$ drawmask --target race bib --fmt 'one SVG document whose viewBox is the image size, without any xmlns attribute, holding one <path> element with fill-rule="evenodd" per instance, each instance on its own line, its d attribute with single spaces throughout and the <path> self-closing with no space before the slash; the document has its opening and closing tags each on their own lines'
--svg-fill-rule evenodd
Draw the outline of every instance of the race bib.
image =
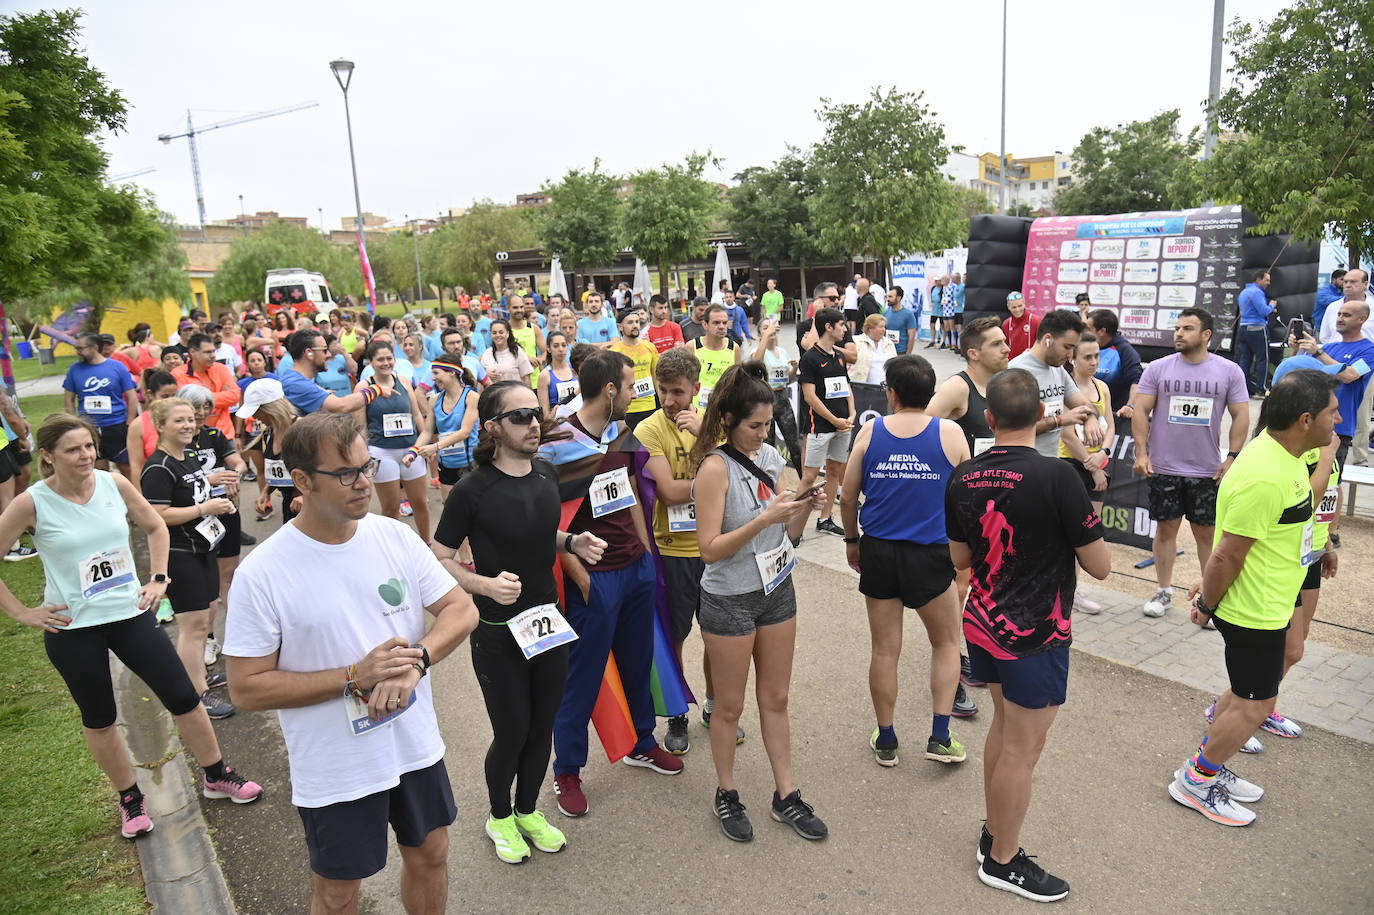
<svg viewBox="0 0 1374 915">
<path fill-rule="evenodd" d="M 899 344 L 900 340 L 900 332 L 895 330 L 887 330 L 886 333 L 887 338 L 895 345 Z"/>
<path fill-rule="evenodd" d="M 630 485 L 627 470 L 623 467 L 594 476 L 588 496 L 591 502 L 593 519 L 636 505 L 636 496 Z"/>
<path fill-rule="evenodd" d="M 1167 422 L 1171 424 L 1179 424 L 1201 426 L 1209 426 L 1212 416 L 1213 400 L 1209 398 L 1180 396 L 1171 396 Z"/>
<path fill-rule="evenodd" d="M 84 412 L 90 415 L 110 415 L 112 412 L 112 400 L 109 396 L 101 395 L 88 395 L 83 398 L 83 408 Z"/>
<path fill-rule="evenodd" d="M 224 536 L 225 530 L 224 526 L 217 516 L 205 516 L 195 525 L 195 529 L 209 544 L 212 548 L 216 546 Z"/>
<path fill-rule="evenodd" d="M 787 384 L 789 371 L 788 366 L 773 366 L 770 370 L 770 387 L 779 388 Z"/>
<path fill-rule="evenodd" d="M 669 531 L 674 532 L 689 532 L 697 530 L 694 500 L 688 503 L 668 506 L 667 513 Z"/>
<path fill-rule="evenodd" d="M 1304 525 L 1299 557 L 1302 566 L 1307 567 L 1319 560 L 1323 551 L 1314 550 L 1314 530 L 1315 526 L 1313 520 L 1310 520 Z"/>
<path fill-rule="evenodd" d="M 995 438 L 975 438 L 973 445 L 973 456 L 979 455 L 985 452 L 995 444 Z"/>
<path fill-rule="evenodd" d="M 353 736 L 360 736 L 378 729 L 394 720 L 415 704 L 416 695 L 412 693 L 410 705 L 402 706 L 376 720 L 369 719 L 367 703 L 355 696 L 349 695 L 344 697 L 345 708 L 350 732 Z"/>
<path fill-rule="evenodd" d="M 453 446 L 444 448 L 438 450 L 437 455 L 441 461 L 455 462 L 456 461 L 465 461 L 467 458 L 467 449 L 463 446 Z"/>
<path fill-rule="evenodd" d="M 1044 414 L 1046 418 L 1055 417 L 1061 414 L 1064 410 L 1064 397 L 1047 398 L 1044 402 Z"/>
<path fill-rule="evenodd" d="M 764 594 L 769 594 L 779 586 L 790 574 L 795 565 L 795 551 L 789 538 L 784 534 L 783 544 L 774 549 L 755 556 L 764 586 Z"/>
<path fill-rule="evenodd" d="M 81 596 L 88 599 L 104 591 L 135 582 L 135 569 L 131 554 L 126 546 L 96 553 L 83 560 L 80 567 Z"/>
<path fill-rule="evenodd" d="M 633 386 L 633 397 L 636 399 L 652 395 L 654 391 L 653 381 L 652 377 L 647 376 L 645 377 L 636 379 Z"/>
<path fill-rule="evenodd" d="M 382 429 L 384 437 L 391 437 L 408 436 L 414 433 L 413 415 L 409 412 L 387 413 L 382 416 Z"/>
<path fill-rule="evenodd" d="M 1318 505 L 1314 520 L 1320 524 L 1329 524 L 1335 519 L 1339 490 L 1339 486 L 1329 486 L 1325 491 Z"/>
<path fill-rule="evenodd" d="M 707 407 L 713 388 L 703 387 L 699 393 L 698 405 L 700 409 L 705 410 Z"/>
<path fill-rule="evenodd" d="M 285 466 L 284 459 L 265 459 L 264 464 L 264 471 L 269 486 L 288 487 L 293 485 L 291 477 Z"/>
<path fill-rule="evenodd" d="M 579 393 L 579 382 L 575 379 L 567 382 L 556 382 L 556 390 L 559 403 L 562 403 Z"/>
<path fill-rule="evenodd" d="M 850 392 L 850 387 L 848 375 L 841 375 L 839 376 L 828 377 L 824 379 L 824 395 L 825 399 L 830 399 L 843 398 L 848 396 Z"/>
<path fill-rule="evenodd" d="M 506 623 L 527 660 L 544 652 L 578 638 L 554 602 L 525 610 Z"/>
</svg>

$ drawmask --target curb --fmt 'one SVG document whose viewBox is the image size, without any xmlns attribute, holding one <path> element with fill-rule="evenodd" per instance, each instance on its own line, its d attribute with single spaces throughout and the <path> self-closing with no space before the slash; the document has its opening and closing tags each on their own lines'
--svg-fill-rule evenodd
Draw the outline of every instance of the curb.
<svg viewBox="0 0 1374 915">
<path fill-rule="evenodd" d="M 156 829 L 136 841 L 148 901 L 154 913 L 204 913 L 208 915 L 233 915 L 237 913 L 204 819 L 193 779 L 170 714 L 158 703 L 144 683 L 112 655 L 110 668 L 120 706 L 120 727 L 134 761 L 138 783 L 145 796 L 149 815 L 154 819 Z"/>
</svg>

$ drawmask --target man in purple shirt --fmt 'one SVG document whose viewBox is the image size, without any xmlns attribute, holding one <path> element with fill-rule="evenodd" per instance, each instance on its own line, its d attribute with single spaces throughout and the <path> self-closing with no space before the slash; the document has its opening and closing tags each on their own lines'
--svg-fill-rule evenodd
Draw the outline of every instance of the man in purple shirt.
<svg viewBox="0 0 1374 915">
<path fill-rule="evenodd" d="M 1146 617 L 1162 617 L 1171 605 L 1173 572 L 1178 532 L 1185 514 L 1190 522 L 1201 567 L 1205 567 L 1212 549 L 1218 483 L 1245 443 L 1249 430 L 1249 398 L 1244 371 L 1235 363 L 1208 350 L 1213 331 L 1213 317 L 1205 310 L 1187 307 L 1181 311 L 1175 327 L 1174 354 L 1149 364 L 1140 378 L 1130 423 L 1135 441 L 1134 473 L 1148 478 L 1149 512 L 1157 527 L 1152 546 L 1158 591 L 1142 608 Z M 1219 448 L 1223 407 L 1231 416 L 1228 455 L 1223 461 Z"/>
</svg>

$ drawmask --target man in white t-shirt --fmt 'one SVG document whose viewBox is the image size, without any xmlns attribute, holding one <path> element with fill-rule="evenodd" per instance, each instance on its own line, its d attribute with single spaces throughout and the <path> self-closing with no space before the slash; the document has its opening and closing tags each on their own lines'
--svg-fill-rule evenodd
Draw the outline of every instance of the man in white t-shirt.
<svg viewBox="0 0 1374 915">
<path fill-rule="evenodd" d="M 478 623 L 476 607 L 408 525 L 368 512 L 376 467 L 351 415 L 319 412 L 297 420 L 283 440 L 283 458 L 304 503 L 299 515 L 251 553 L 238 569 L 229 596 L 225 651 L 233 700 L 243 709 L 276 709 L 287 748 L 295 804 L 304 825 L 314 879 L 312 911 L 353 911 L 362 879 L 380 871 L 386 864 L 388 823 L 394 828 L 402 859 L 401 896 L 409 912 L 444 912 L 447 895 L 447 828 L 457 816 L 427 674 L 430 666 L 446 658 Z M 426 611 L 436 619 L 426 632 Z"/>
</svg>

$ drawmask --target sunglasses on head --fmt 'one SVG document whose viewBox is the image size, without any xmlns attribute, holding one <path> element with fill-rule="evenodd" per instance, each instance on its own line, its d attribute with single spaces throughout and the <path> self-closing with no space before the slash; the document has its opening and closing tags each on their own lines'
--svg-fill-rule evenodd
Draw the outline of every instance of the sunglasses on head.
<svg viewBox="0 0 1374 915">
<path fill-rule="evenodd" d="M 494 417 L 493 421 L 509 420 L 512 424 L 528 426 L 532 423 L 543 423 L 543 410 L 538 407 L 527 407 L 519 408 L 503 412 Z"/>
</svg>

